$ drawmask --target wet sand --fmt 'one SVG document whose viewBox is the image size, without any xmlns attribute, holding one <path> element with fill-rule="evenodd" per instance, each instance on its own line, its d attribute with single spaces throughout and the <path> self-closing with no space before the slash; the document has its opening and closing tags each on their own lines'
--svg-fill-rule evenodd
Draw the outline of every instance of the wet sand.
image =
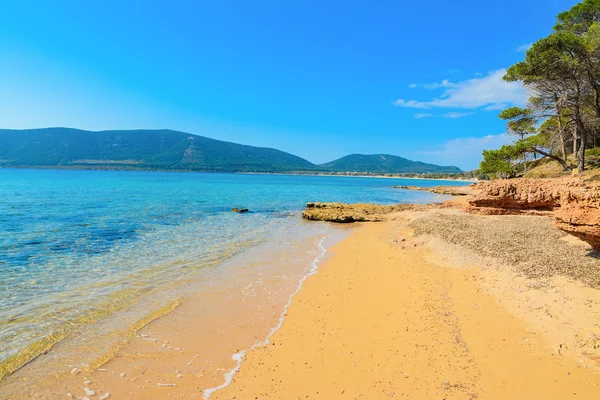
<svg viewBox="0 0 600 400">
<path fill-rule="evenodd" d="M 525 310 L 517 316 L 518 301 L 504 307 L 503 296 L 509 296 L 498 289 L 511 284 L 511 274 L 496 271 L 494 285 L 485 270 L 472 268 L 468 262 L 458 269 L 432 262 L 435 249 L 425 239 L 413 238 L 408 227 L 409 216 L 394 221 L 362 225 L 347 239 L 330 250 L 333 255 L 320 269 L 318 274 L 309 278 L 289 309 L 283 327 L 273 335 L 270 345 L 258 348 L 248 354 L 231 385 L 215 394 L 213 399 L 384 399 L 397 398 L 420 399 L 600 399 L 600 378 L 593 357 L 579 358 L 573 353 L 566 354 L 550 344 L 553 337 L 539 328 L 546 326 L 544 322 L 535 324 L 536 315 Z M 597 329 L 598 304 L 593 302 L 592 311 L 571 324 L 556 328 L 566 330 Z M 572 293 L 599 298 L 596 290 L 574 285 Z M 571 307 L 569 295 L 565 294 L 561 300 L 564 307 Z M 553 301 L 540 292 L 538 301 Z"/>
</svg>

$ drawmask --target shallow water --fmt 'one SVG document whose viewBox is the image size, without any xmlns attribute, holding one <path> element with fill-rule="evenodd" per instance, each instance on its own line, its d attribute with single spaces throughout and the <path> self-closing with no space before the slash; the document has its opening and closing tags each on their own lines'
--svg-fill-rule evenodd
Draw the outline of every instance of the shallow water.
<svg viewBox="0 0 600 400">
<path fill-rule="evenodd" d="M 393 185 L 435 186 L 441 182 L 394 179 L 339 177 L 102 171 L 27 170 L 0 170 L 0 342 L 0 376 L 86 325 L 97 324 L 127 310 L 137 303 L 136 317 L 149 314 L 183 294 L 178 289 L 205 277 L 227 259 L 261 245 L 271 245 L 271 251 L 286 251 L 281 238 L 325 237 L 330 233 L 322 226 L 311 228 L 300 220 L 300 212 L 307 201 L 334 201 L 382 203 L 421 203 L 434 201 L 440 197 L 429 193 L 392 189 Z M 247 207 L 252 211 L 245 214 L 231 213 L 231 207 Z M 143 296 L 155 299 L 140 306 L 139 301 Z M 444 182 L 444 184 L 465 184 L 458 182 Z"/>
</svg>

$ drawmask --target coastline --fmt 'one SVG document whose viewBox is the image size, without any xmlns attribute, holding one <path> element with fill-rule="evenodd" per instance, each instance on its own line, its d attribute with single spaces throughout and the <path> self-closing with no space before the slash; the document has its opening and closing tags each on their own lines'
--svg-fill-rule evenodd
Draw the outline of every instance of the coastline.
<svg viewBox="0 0 600 400">
<path fill-rule="evenodd" d="M 476 183 L 481 181 L 474 179 L 431 178 L 423 177 L 392 176 L 380 175 L 364 175 L 352 173 L 345 174 L 310 172 L 306 173 L 296 172 L 263 172 L 241 171 L 198 170 L 180 169 L 155 169 L 117 166 L 113 167 L 109 166 L 79 166 L 75 167 L 67 166 L 10 166 L 0 165 L 0 169 L 28 170 L 32 169 L 47 170 L 89 171 L 103 171 L 154 172 L 179 173 L 225 174 L 258 175 L 306 176 L 341 177 L 368 178 L 405 179 L 423 180 Z"/>
<path fill-rule="evenodd" d="M 541 254 L 552 248 L 589 272 L 596 270 L 589 244 L 558 230 L 547 215 L 471 215 L 461 210 L 469 195 L 445 205 L 417 206 L 413 205 L 375 206 L 366 223 L 351 226 L 348 238 L 341 227 L 338 244 L 301 239 L 294 249 L 311 257 L 300 260 L 305 272 L 297 276 L 288 268 L 284 249 L 264 248 L 259 259 L 245 254 L 235 268 L 223 267 L 219 279 L 197 284 L 174 309 L 142 322 L 118 340 L 115 348 L 86 365 L 69 365 L 69 369 L 42 380 L 29 380 L 32 375 L 19 371 L 0 385 L 0 395 L 10 399 L 85 398 L 90 392 L 101 398 L 153 398 L 180 397 L 221 399 L 242 398 L 392 398 L 404 396 L 456 399 L 471 398 L 541 398 L 556 399 L 600 396 L 600 328 L 596 322 L 600 307 L 600 289 L 584 274 L 580 276 L 549 262 L 540 271 Z M 502 246 L 516 251 L 502 252 L 497 247 L 497 233 L 503 236 Z M 523 257 L 537 260 L 529 267 Z"/>
<path fill-rule="evenodd" d="M 247 281 L 242 290 L 253 292 L 250 297 L 222 297 L 222 293 L 237 293 L 224 280 L 212 294 L 202 290 L 187 298 L 173 311 L 145 325 L 110 358 L 91 368 L 46 384 L 63 397 L 83 399 L 87 390 L 101 396 L 155 399 L 185 397 L 201 399 L 262 398 L 395 398 L 400 397 L 462 399 L 593 398 L 600 395 L 600 351 L 597 347 L 600 330 L 595 319 L 600 309 L 600 291 L 564 276 L 531 278 L 498 259 L 482 256 L 462 246 L 450 244 L 436 237 L 416 233 L 425 223 L 434 224 L 449 218 L 484 224 L 504 218 L 509 225 L 522 224 L 515 219 L 531 219 L 531 225 L 554 229 L 543 216 L 472 216 L 459 210 L 438 208 L 402 210 L 388 215 L 384 221 L 359 224 L 314 255 L 312 267 L 296 283 L 269 300 L 265 294 L 282 282 L 262 283 L 259 291 Z M 568 244 L 585 251 L 587 245 L 575 239 Z M 22 398 L 51 398 L 33 393 Z"/>
<path fill-rule="evenodd" d="M 281 325 L 284 313 L 307 276 L 315 273 L 319 262 L 326 254 L 326 248 L 345 237 L 347 229 L 302 223 L 304 227 L 292 236 L 285 235 L 285 248 L 279 242 L 267 242 L 227 260 L 198 282 L 191 283 L 173 305 L 157 311 L 110 337 L 109 345 L 99 354 L 91 353 L 92 347 L 86 344 L 85 331 L 106 330 L 106 320 L 78 332 L 83 338 L 69 338 L 56 344 L 50 351 L 50 358 L 44 355 L 31 361 L 4 379 L 0 385 L 0 397 L 13 400 L 24 399 L 84 398 L 90 390 L 98 396 L 108 395 L 112 398 L 129 398 L 136 395 L 146 398 L 162 398 L 169 393 L 176 395 L 187 393 L 196 397 L 206 388 L 222 386 L 239 367 L 238 356 L 242 351 L 266 344 L 270 337 Z M 63 355 L 73 354 L 73 350 L 89 353 L 93 358 L 83 358 Z M 57 364 L 54 359 L 58 357 L 67 360 Z"/>
</svg>

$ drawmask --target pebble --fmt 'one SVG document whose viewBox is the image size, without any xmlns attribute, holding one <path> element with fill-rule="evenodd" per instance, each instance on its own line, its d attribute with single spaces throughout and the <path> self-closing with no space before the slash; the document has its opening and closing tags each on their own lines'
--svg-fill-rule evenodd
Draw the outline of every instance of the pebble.
<svg viewBox="0 0 600 400">
<path fill-rule="evenodd" d="M 120 377 L 124 377 L 127 375 L 125 373 L 121 373 L 120 376 Z"/>
<path fill-rule="evenodd" d="M 75 369 L 74 367 L 71 371 L 71 374 L 75 374 L 75 375 L 81 372 L 81 370 L 80 369 L 75 367 Z"/>
<path fill-rule="evenodd" d="M 181 374 L 177 374 L 176 376 L 177 378 L 181 378 L 184 376 Z"/>
<path fill-rule="evenodd" d="M 110 393 L 106 392 L 108 393 L 106 393 L 98 398 L 101 400 L 104 400 L 110 398 Z"/>
<path fill-rule="evenodd" d="M 81 400 L 92 400 L 88 397 L 83 397 L 83 399 Z"/>
<path fill-rule="evenodd" d="M 157 383 L 158 386 L 163 387 L 175 387 L 178 385 L 174 383 Z"/>
<path fill-rule="evenodd" d="M 94 396 L 95 395 L 95 391 L 92 390 L 88 388 L 84 388 L 84 390 L 86 394 L 86 395 L 90 396 Z"/>
<path fill-rule="evenodd" d="M 89 380 L 85 380 L 84 383 L 85 384 L 89 385 L 90 383 L 91 385 L 92 381 L 88 379 Z"/>
</svg>

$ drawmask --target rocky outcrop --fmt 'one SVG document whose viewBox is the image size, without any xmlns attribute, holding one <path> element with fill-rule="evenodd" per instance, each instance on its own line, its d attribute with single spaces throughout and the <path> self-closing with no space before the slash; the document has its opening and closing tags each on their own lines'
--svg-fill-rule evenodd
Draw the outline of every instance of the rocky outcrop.
<svg viewBox="0 0 600 400">
<path fill-rule="evenodd" d="M 545 213 L 550 214 L 554 217 L 557 227 L 586 241 L 596 249 L 600 249 L 600 182 L 588 182 L 577 179 L 567 178 L 565 179 L 540 179 L 498 180 L 479 184 L 476 188 L 477 193 L 469 202 L 468 211 L 475 213 L 494 215 L 512 213 Z"/>
<path fill-rule="evenodd" d="M 393 188 L 410 190 L 423 191 L 428 191 L 433 193 L 442 195 L 459 196 L 464 196 L 472 194 L 472 185 L 467 186 L 439 186 L 427 188 L 426 187 L 408 186 L 393 186 Z"/>
<path fill-rule="evenodd" d="M 580 186 L 572 187 L 562 193 L 561 200 L 561 206 L 554 214 L 557 226 L 561 229 L 587 242 L 596 249 L 600 251 L 600 183 L 593 184 L 589 183 Z"/>
<path fill-rule="evenodd" d="M 525 210 L 538 210 L 551 211 L 560 206 L 561 191 L 565 185 L 550 183 L 550 180 L 532 179 L 527 180 L 497 180 L 489 182 L 481 183 L 476 188 L 478 192 L 475 196 L 469 203 L 475 207 L 486 207 L 506 209 Z"/>
<path fill-rule="evenodd" d="M 306 208 L 302 215 L 304 219 L 315 221 L 324 221 L 340 223 L 365 222 L 368 221 L 380 221 L 385 220 L 386 216 L 392 213 L 407 210 L 420 210 L 433 207 L 425 205 L 402 204 L 387 206 L 382 205 L 364 204 L 325 203 L 316 202 L 306 203 Z"/>
</svg>

